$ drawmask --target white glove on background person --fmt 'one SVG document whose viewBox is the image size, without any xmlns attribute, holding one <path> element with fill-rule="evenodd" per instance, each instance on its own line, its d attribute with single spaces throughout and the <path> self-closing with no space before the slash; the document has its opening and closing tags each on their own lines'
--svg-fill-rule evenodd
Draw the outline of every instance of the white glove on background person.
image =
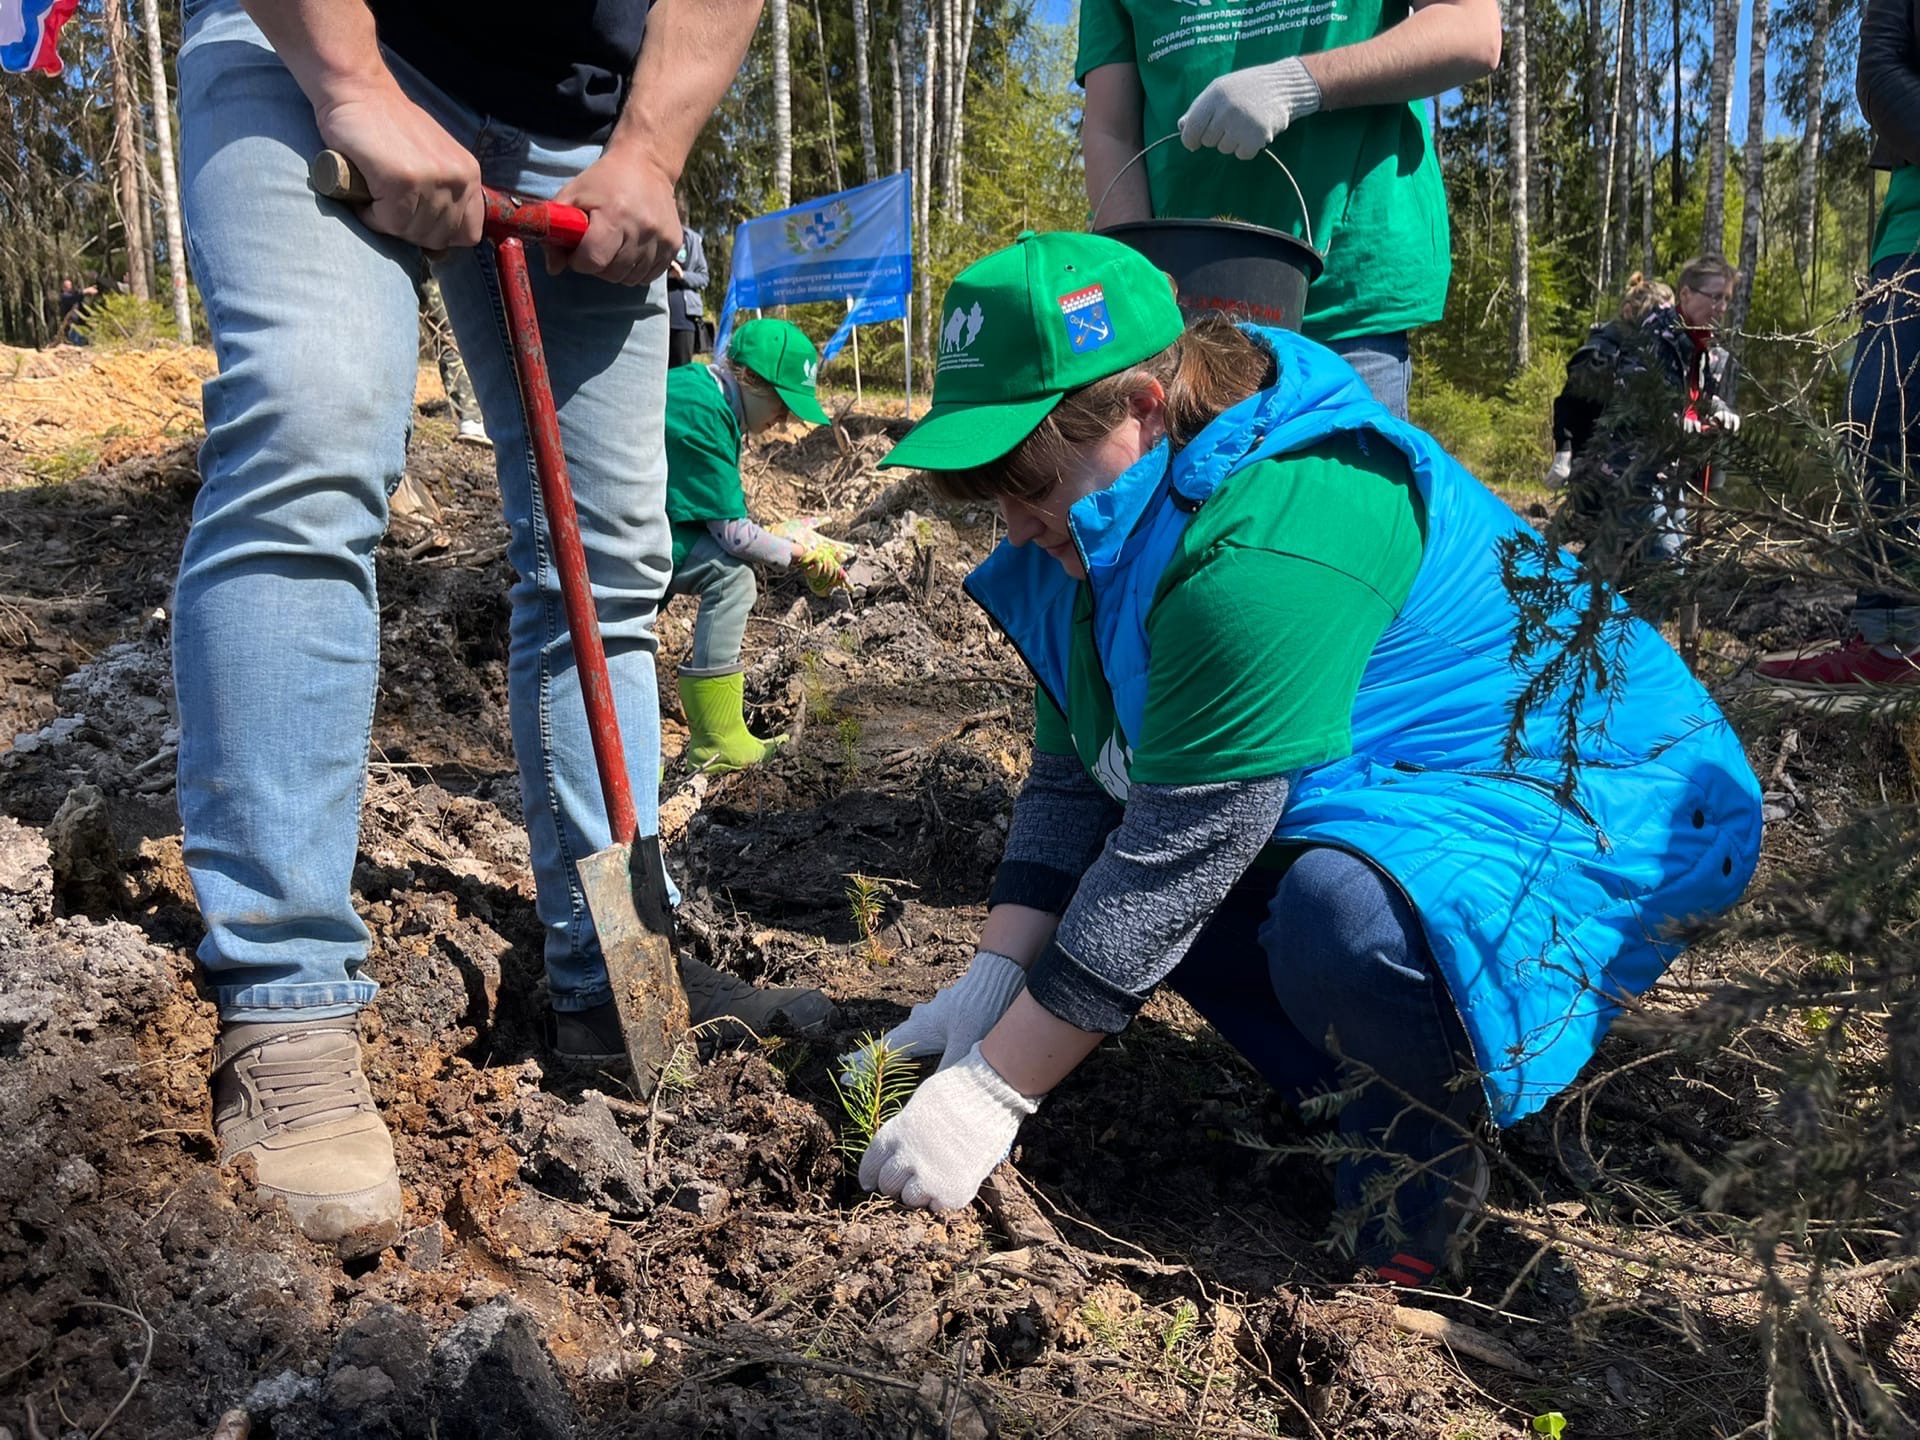
<svg viewBox="0 0 1920 1440">
<path fill-rule="evenodd" d="M 1017 1092 L 985 1061 L 976 1043 L 961 1060 L 926 1080 L 899 1113 L 881 1127 L 862 1160 L 858 1179 L 863 1188 L 892 1196 L 908 1207 L 945 1212 L 961 1209 L 973 1200 L 986 1177 L 1007 1156 L 1022 1120 L 1036 1111 L 1038 1102 Z"/>
<path fill-rule="evenodd" d="M 1321 109 L 1320 87 L 1298 57 L 1290 57 L 1277 62 L 1245 68 L 1218 77 L 1206 86 L 1178 122 L 1178 130 L 1187 149 L 1211 148 L 1250 161 L 1292 124 Z"/>
<path fill-rule="evenodd" d="M 1561 449 L 1556 452 L 1544 480 L 1550 488 L 1558 489 L 1566 486 L 1570 478 L 1571 454 L 1570 449 Z"/>
<path fill-rule="evenodd" d="M 916 1060 L 938 1055 L 941 1072 L 961 1060 L 995 1025 L 1025 984 L 1026 971 L 1008 956 L 980 949 L 962 976 L 927 1001 L 913 1007 L 906 1020 L 882 1037 L 886 1047 Z M 864 1048 L 840 1056 L 844 1084 L 849 1082 L 868 1060 Z"/>
<path fill-rule="evenodd" d="M 1712 409 L 1711 420 L 1714 425 L 1728 434 L 1738 433 L 1741 425 L 1741 417 L 1720 396 L 1713 396 L 1712 401 Z"/>
</svg>

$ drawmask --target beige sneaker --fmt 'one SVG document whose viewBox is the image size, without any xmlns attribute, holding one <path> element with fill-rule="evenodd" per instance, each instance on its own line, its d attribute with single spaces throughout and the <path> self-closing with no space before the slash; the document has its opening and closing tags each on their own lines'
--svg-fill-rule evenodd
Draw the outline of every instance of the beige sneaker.
<svg viewBox="0 0 1920 1440">
<path fill-rule="evenodd" d="M 223 1165 L 251 1155 L 262 1194 L 281 1197 L 302 1233 L 316 1241 L 333 1244 L 349 1238 L 354 1254 L 367 1254 L 398 1238 L 401 1209 L 400 1184 L 389 1132 L 377 1112 L 361 1064 L 355 1017 L 310 1021 L 226 1024 L 213 1059 L 214 1120 Z"/>
</svg>

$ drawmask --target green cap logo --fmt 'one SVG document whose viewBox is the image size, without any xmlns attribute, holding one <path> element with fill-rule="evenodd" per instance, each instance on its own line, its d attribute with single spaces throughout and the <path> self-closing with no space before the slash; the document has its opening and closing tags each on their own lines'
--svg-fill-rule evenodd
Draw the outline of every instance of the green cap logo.
<svg viewBox="0 0 1920 1440">
<path fill-rule="evenodd" d="M 1083 233 L 1026 233 L 1013 245 L 985 257 L 957 276 L 942 304 L 932 408 L 881 464 L 939 470 L 970 469 L 1002 458 L 1033 432 L 1068 392 L 1127 369 L 1172 346 L 1185 328 L 1170 279 L 1140 253 L 1113 239 Z"/>
<path fill-rule="evenodd" d="M 978 338 L 985 323 L 985 315 L 980 301 L 975 300 L 970 310 L 957 307 L 953 309 L 942 329 L 939 358 L 937 362 L 936 374 L 952 368 L 958 369 L 979 368 L 983 361 L 971 353 L 974 341 Z"/>
</svg>

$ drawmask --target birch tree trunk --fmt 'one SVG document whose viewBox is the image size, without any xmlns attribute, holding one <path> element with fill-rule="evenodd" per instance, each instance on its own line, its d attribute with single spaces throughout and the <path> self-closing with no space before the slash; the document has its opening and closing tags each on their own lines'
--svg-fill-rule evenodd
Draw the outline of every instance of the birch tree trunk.
<svg viewBox="0 0 1920 1440">
<path fill-rule="evenodd" d="M 1616 213 L 1613 228 L 1608 238 L 1609 273 L 1613 283 L 1610 290 L 1619 290 L 1630 249 L 1635 146 L 1638 124 L 1635 102 L 1639 87 L 1633 73 L 1634 52 L 1632 43 L 1637 0 L 1622 0 L 1614 49 L 1616 70 L 1614 75 L 1611 153 L 1613 157 L 1611 184 Z"/>
<path fill-rule="evenodd" d="M 774 210 L 789 208 L 792 202 L 792 81 L 791 71 L 789 0 L 769 0 L 768 9 L 771 21 L 774 104 Z"/>
<path fill-rule="evenodd" d="M 1508 105 L 1510 184 L 1511 272 L 1513 299 L 1509 373 L 1519 374 L 1530 363 L 1530 283 L 1529 160 L 1527 115 L 1529 108 L 1529 76 L 1527 0 L 1509 0 L 1509 101 Z"/>
<path fill-rule="evenodd" d="M 193 335 L 188 293 L 188 275 L 177 170 L 174 157 L 171 112 L 158 0 L 142 0 L 151 82 L 152 101 L 159 160 L 162 203 L 167 245 L 169 287 L 176 326 L 182 342 L 191 343 Z"/>
<path fill-rule="evenodd" d="M 852 0 L 852 14 L 854 29 L 854 52 L 859 134 L 861 141 L 865 183 L 871 183 L 879 178 L 870 74 L 868 20 L 866 0 Z"/>
<path fill-rule="evenodd" d="M 1583 51 L 1587 131 L 1590 144 L 1589 154 L 1594 158 L 1592 181 L 1592 214 L 1598 216 L 1601 212 L 1604 198 L 1605 174 L 1598 162 L 1604 151 L 1605 136 L 1604 89 L 1606 62 L 1602 41 L 1604 26 L 1603 0 L 1587 0 Z M 1598 241 L 1604 245 L 1604 231 Z"/>
<path fill-rule="evenodd" d="M 1613 260 L 1616 248 L 1615 239 L 1616 220 L 1614 210 L 1619 191 L 1617 184 L 1624 74 L 1630 63 L 1622 48 L 1632 0 L 1621 0 L 1618 29 L 1613 48 L 1615 63 L 1607 132 L 1603 157 L 1604 181 L 1600 213 L 1601 227 L 1598 261 L 1596 306 L 1603 306 L 1610 301 L 1614 287 Z"/>
<path fill-rule="evenodd" d="M 812 10 L 819 52 L 823 94 L 826 108 L 829 172 L 833 191 L 837 192 L 844 189 L 838 150 L 836 121 L 830 64 L 819 0 L 812 0 Z"/>
<path fill-rule="evenodd" d="M 1764 217 L 1764 146 L 1767 90 L 1766 65 L 1770 34 L 1770 0 L 1752 0 L 1747 127 L 1745 142 L 1743 207 L 1739 264 L 1729 316 L 1730 328 L 1736 332 L 1744 328 L 1750 305 L 1754 276 L 1758 265 L 1762 225 Z"/>
<path fill-rule="evenodd" d="M 903 142 L 902 70 L 898 43 L 891 38 L 888 43 L 888 56 L 891 74 L 891 173 L 899 175 L 905 167 L 905 158 Z"/>
<path fill-rule="evenodd" d="M 134 149 L 139 197 L 138 210 L 138 246 L 147 277 L 150 300 L 158 293 L 159 283 L 153 220 L 154 208 L 153 179 L 147 158 L 149 148 L 147 127 L 141 89 L 141 65 L 139 59 L 139 39 L 130 24 L 128 33 L 129 49 L 127 62 L 134 128 Z"/>
<path fill-rule="evenodd" d="M 1654 67 L 1650 43 L 1650 20 L 1651 0 L 1647 0 L 1640 8 L 1638 32 L 1639 37 L 1643 163 L 1641 168 L 1642 190 L 1642 255 L 1640 269 L 1650 278 L 1657 273 L 1654 227 L 1656 153 L 1654 147 Z"/>
<path fill-rule="evenodd" d="M 1824 116 L 1825 61 L 1832 16 L 1831 0 L 1814 0 L 1805 89 L 1806 118 L 1799 161 L 1797 193 L 1797 212 L 1794 241 L 1797 267 L 1804 278 L 1808 273 L 1815 253 L 1815 225 L 1818 201 L 1817 185 Z M 1811 314 L 1811 293 L 1807 311 Z"/>
<path fill-rule="evenodd" d="M 954 153 L 952 147 L 952 84 L 958 0 L 936 0 L 938 16 L 934 53 L 938 56 L 939 66 L 930 68 L 929 75 L 934 97 L 933 138 L 935 149 L 934 169 L 938 176 L 944 213 L 951 213 L 954 180 Z"/>
<path fill-rule="evenodd" d="M 110 66 L 112 104 L 114 116 L 112 139 L 117 200 L 122 217 L 128 281 L 132 293 L 143 300 L 152 298 L 143 248 L 137 154 L 133 118 L 134 97 L 129 60 L 131 45 L 125 0 L 105 0 L 105 17 Z"/>
<path fill-rule="evenodd" d="M 950 154 L 952 158 L 953 175 L 950 182 L 949 211 L 954 222 L 963 221 L 965 204 L 964 177 L 965 93 L 970 64 L 972 39 L 977 0 L 955 0 L 960 12 L 960 22 L 951 70 L 954 74 L 951 119 Z"/>
<path fill-rule="evenodd" d="M 1700 248 L 1702 253 L 1721 254 L 1725 247 L 1725 192 L 1731 95 L 1730 78 L 1737 41 L 1737 16 L 1733 0 L 1713 0 L 1713 39 L 1708 110 L 1708 160 L 1707 193 Z"/>
<path fill-rule="evenodd" d="M 1671 81 L 1672 86 L 1670 167 L 1671 177 L 1671 205 L 1677 210 L 1683 202 L 1685 193 L 1685 170 L 1682 151 L 1682 0 L 1672 0 L 1671 13 L 1672 28 Z"/>
<path fill-rule="evenodd" d="M 920 266 L 919 351 L 930 378 L 936 358 L 931 348 L 933 336 L 938 332 L 933 306 L 930 220 L 933 180 L 934 129 L 940 60 L 939 28 L 935 21 L 943 0 L 928 0 L 928 16 L 924 36 L 923 74 L 916 111 L 917 228 Z"/>
</svg>

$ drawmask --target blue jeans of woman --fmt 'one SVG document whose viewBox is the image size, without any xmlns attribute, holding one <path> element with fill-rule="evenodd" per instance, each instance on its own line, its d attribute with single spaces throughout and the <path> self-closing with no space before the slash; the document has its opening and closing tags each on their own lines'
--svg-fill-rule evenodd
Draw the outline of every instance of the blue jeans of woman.
<svg viewBox="0 0 1920 1440">
<path fill-rule="evenodd" d="M 1255 868 L 1231 892 L 1168 981 L 1286 1098 L 1298 1102 L 1341 1085 L 1341 1060 L 1370 1072 L 1338 1112 L 1339 1135 L 1353 1153 L 1336 1169 L 1336 1202 L 1342 1210 L 1368 1209 L 1369 1187 L 1399 1163 L 1385 1152 L 1422 1165 L 1458 1151 L 1483 1107 L 1478 1082 L 1461 1080 L 1471 1069 L 1470 1047 L 1444 980 L 1438 975 L 1418 918 L 1396 884 L 1366 861 L 1333 848 L 1304 849 L 1284 873 Z M 1448 1165 L 1443 1172 L 1402 1186 L 1396 1201 L 1404 1217 L 1451 1194 Z"/>
<path fill-rule="evenodd" d="M 366 229 L 348 209 L 307 190 L 307 161 L 322 147 L 309 101 L 236 0 L 188 0 L 180 69 L 184 203 L 191 257 L 221 368 L 206 388 L 202 483 L 177 582 L 174 651 L 181 724 L 179 787 L 186 861 L 208 931 L 199 953 L 223 1017 L 247 1022 L 350 1014 L 374 997 L 365 928 L 350 892 L 380 665 L 374 554 L 405 464 L 418 359 L 417 249 Z M 536 256 L 532 278 L 643 834 L 656 827 L 659 754 L 653 623 L 669 572 L 662 423 L 666 341 L 663 287 L 624 288 L 572 273 L 550 278 Z M 574 865 L 609 837 L 488 249 L 452 253 L 434 267 L 495 448 L 512 568 L 509 673 L 511 721 L 554 1006 L 580 1010 L 611 998 Z M 599 146 L 549 140 L 501 125 L 459 103 L 389 55 L 402 88 L 478 158 L 486 183 L 545 198 L 598 157 Z"/>
<path fill-rule="evenodd" d="M 1914 511 L 1920 507 L 1920 489 L 1909 481 L 1912 468 L 1920 459 L 1920 255 L 1887 257 L 1872 268 L 1848 395 L 1849 422 L 1863 451 L 1863 497 L 1877 522 L 1878 553 L 1870 557 L 1885 570 L 1912 577 L 1909 584 L 1892 583 L 1860 591 L 1852 625 L 1867 641 L 1910 649 L 1920 647 L 1920 530 Z"/>
</svg>

